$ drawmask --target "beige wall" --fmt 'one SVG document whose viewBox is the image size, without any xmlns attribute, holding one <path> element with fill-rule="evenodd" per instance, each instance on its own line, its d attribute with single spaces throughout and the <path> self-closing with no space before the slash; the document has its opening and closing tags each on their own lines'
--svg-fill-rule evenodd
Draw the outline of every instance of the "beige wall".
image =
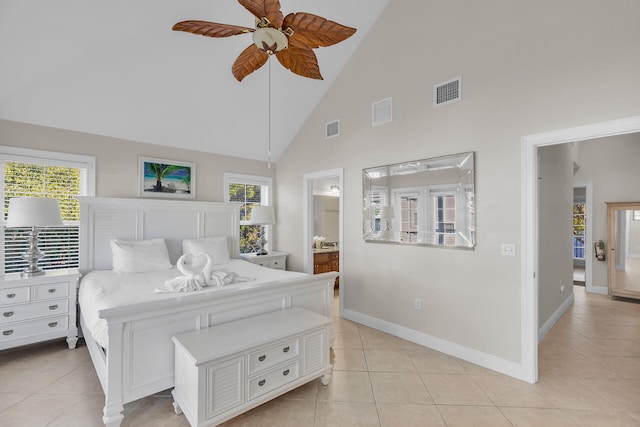
<svg viewBox="0 0 640 427">
<path fill-rule="evenodd" d="M 608 249 L 609 247 L 607 232 L 607 211 L 606 202 L 640 201 L 640 169 L 638 165 L 640 161 L 640 134 L 636 133 L 581 142 L 578 145 L 578 163 L 580 167 L 574 178 L 576 182 L 592 182 L 593 186 L 592 221 L 593 226 L 592 235 L 593 241 L 604 240 Z M 607 272 L 607 263 L 597 261 L 594 256 L 592 264 L 593 286 L 608 287 Z"/>
<path fill-rule="evenodd" d="M 339 204 L 340 198 L 338 197 L 318 195 L 313 195 L 314 217 L 314 235 L 325 237 L 326 242 L 339 242 Z"/>
<path fill-rule="evenodd" d="M 634 0 L 608 1 L 584 0 L 516 2 L 506 0 L 427 2 L 391 0 L 385 11 L 278 163 L 278 249 L 291 252 L 290 265 L 295 269 L 302 269 L 302 174 L 344 167 L 344 265 L 343 298 L 347 309 L 509 361 L 520 362 L 521 323 L 521 240 L 521 136 L 640 114 L 640 55 L 633 55 L 640 39 L 640 3 Z M 385 164 L 464 152 L 476 151 L 476 195 L 477 249 L 470 251 L 364 243 L 361 234 L 361 169 Z M 433 109 L 432 85 L 461 75 L 463 79 L 463 101 Z M 393 122 L 371 127 L 371 103 L 393 96 Z M 340 118 L 341 136 L 325 141 L 324 123 Z M 500 256 L 500 243 L 516 243 L 516 257 Z M 413 298 L 422 297 L 422 311 L 413 310 Z"/>
<path fill-rule="evenodd" d="M 563 144 L 539 148 L 539 172 L 538 176 L 539 192 L 539 208 L 538 231 L 539 238 L 538 271 L 538 305 L 538 327 L 543 326 L 554 314 L 566 299 L 573 294 L 572 222 L 573 186 L 573 163 L 576 158 L 576 146 L 569 144 Z M 565 285 L 562 291 L 560 285 Z"/>
<path fill-rule="evenodd" d="M 9 121 L 0 120 L 0 145 L 95 156 L 96 160 L 96 197 L 138 197 L 138 156 L 151 157 L 196 163 L 196 200 L 209 201 L 224 201 L 223 176 L 224 172 L 232 172 L 264 176 L 274 176 L 275 166 L 268 170 L 266 162 L 251 160 L 130 141 Z"/>
</svg>

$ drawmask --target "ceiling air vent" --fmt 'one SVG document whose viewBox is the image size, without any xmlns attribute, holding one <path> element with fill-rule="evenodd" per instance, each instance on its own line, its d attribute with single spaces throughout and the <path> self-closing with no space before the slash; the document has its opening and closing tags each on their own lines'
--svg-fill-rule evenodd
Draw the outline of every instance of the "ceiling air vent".
<svg viewBox="0 0 640 427">
<path fill-rule="evenodd" d="M 328 139 L 338 136 L 340 131 L 340 124 L 339 120 L 335 120 L 326 124 L 326 131 L 325 138 Z"/>
<path fill-rule="evenodd" d="M 392 97 L 376 102 L 372 104 L 372 125 L 375 126 L 382 124 L 387 123 L 392 121 Z"/>
<path fill-rule="evenodd" d="M 434 85 L 434 107 L 439 106 L 460 100 L 462 95 L 462 91 L 461 76 L 456 78 Z"/>
</svg>

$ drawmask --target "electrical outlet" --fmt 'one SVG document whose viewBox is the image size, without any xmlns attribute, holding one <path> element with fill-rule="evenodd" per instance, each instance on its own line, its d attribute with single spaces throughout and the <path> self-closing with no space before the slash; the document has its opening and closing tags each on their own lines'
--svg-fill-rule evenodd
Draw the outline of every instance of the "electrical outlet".
<svg viewBox="0 0 640 427">
<path fill-rule="evenodd" d="M 560 291 L 561 293 L 564 292 L 565 288 L 565 285 L 561 283 L 560 287 Z"/>
<path fill-rule="evenodd" d="M 421 299 L 419 298 L 415 298 L 414 302 L 414 306 L 415 310 L 421 310 Z"/>
<path fill-rule="evenodd" d="M 501 246 L 501 255 L 506 256 L 515 256 L 516 247 L 515 244 L 509 244 L 503 243 Z"/>
</svg>

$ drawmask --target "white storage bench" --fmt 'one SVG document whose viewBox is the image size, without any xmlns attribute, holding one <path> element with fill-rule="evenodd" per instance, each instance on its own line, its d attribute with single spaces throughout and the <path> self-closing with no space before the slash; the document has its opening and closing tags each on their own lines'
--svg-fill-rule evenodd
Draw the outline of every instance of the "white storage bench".
<svg viewBox="0 0 640 427">
<path fill-rule="evenodd" d="M 178 335 L 171 338 L 175 344 L 175 387 L 172 392 L 176 414 L 183 412 L 192 426 L 207 426 L 219 424 L 306 383 L 319 377 L 325 386 L 330 382 L 331 372 L 329 343 L 332 319 L 299 307 L 295 307 L 247 318 Z"/>
</svg>

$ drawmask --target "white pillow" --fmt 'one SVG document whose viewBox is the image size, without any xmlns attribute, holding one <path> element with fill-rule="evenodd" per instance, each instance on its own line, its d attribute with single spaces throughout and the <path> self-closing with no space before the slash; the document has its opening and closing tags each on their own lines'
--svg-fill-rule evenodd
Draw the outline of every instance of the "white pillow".
<svg viewBox="0 0 640 427">
<path fill-rule="evenodd" d="M 213 237 L 197 239 L 188 239 L 183 241 L 183 252 L 186 254 L 197 255 L 203 252 L 207 253 L 211 256 L 214 265 L 221 264 L 225 264 L 230 262 L 229 250 L 228 249 L 227 237 L 223 236 Z M 199 264 L 194 264 L 194 266 L 201 265 L 205 257 L 196 257 L 192 259 Z"/>
<path fill-rule="evenodd" d="M 164 239 L 141 240 L 127 240 L 111 239 L 110 244 L 112 252 L 112 262 L 113 270 L 120 273 L 134 273 L 166 270 L 172 267 L 166 245 Z"/>
</svg>

